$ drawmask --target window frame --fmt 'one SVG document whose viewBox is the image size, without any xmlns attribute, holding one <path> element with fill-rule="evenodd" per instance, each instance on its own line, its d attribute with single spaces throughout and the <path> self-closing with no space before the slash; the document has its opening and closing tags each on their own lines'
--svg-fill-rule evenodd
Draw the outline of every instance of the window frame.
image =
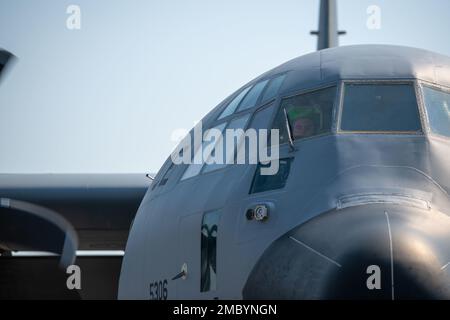
<svg viewBox="0 0 450 320">
<path fill-rule="evenodd" d="M 254 120 L 254 119 L 258 113 L 266 109 L 273 107 L 274 109 L 272 114 L 270 115 L 269 124 L 270 125 L 274 119 L 276 113 L 278 101 L 276 98 L 268 100 L 263 104 L 259 106 L 254 110 L 249 113 L 251 113 L 249 118 L 247 121 L 245 128 L 243 130 L 245 131 L 249 129 Z M 234 166 L 238 164 L 236 163 L 237 155 L 237 150 L 235 150 L 234 158 L 234 162 L 233 164 L 229 164 L 219 169 L 204 173 L 207 174 L 220 170 L 222 170 L 228 167 Z M 268 133 L 267 137 L 269 141 L 270 138 L 270 133 L 271 135 L 270 129 L 272 128 L 268 128 Z M 230 122 L 231 123 L 234 119 L 231 119 Z M 238 118 L 244 115 L 241 115 L 236 118 Z M 268 148 L 272 146 L 267 145 Z"/>
<path fill-rule="evenodd" d="M 263 79 L 258 81 L 251 85 L 251 87 L 239 103 L 234 113 L 236 114 L 239 113 L 243 112 L 247 110 L 253 109 L 253 108 L 258 106 L 262 97 L 262 96 L 265 91 L 271 80 L 270 78 L 266 78 L 268 79 Z M 253 106 L 242 109 L 241 108 L 244 102 L 252 90 L 259 84 L 264 83 L 265 81 L 265 83 L 260 92 Z"/>
<path fill-rule="evenodd" d="M 232 122 L 240 118 L 245 117 L 248 113 L 248 117 L 244 127 L 243 126 L 242 130 L 246 131 L 248 128 L 253 118 L 254 111 L 253 113 L 250 108 L 245 110 L 250 112 L 242 112 L 235 116 L 235 117 L 228 120 L 224 129 L 222 133 L 224 133 Z M 205 175 L 223 170 L 235 164 L 235 163 L 231 164 L 227 164 L 225 163 L 222 167 L 211 170 L 207 172 L 204 171 L 207 165 L 206 163 L 207 162 L 203 163 L 202 167 L 198 175 Z M 221 123 L 216 123 L 214 127 Z M 236 149 L 235 151 L 235 159 L 236 157 Z M 223 143 L 223 136 L 221 142 Z"/>
<path fill-rule="evenodd" d="M 226 123 L 225 130 L 227 129 L 229 124 L 233 121 L 248 114 L 250 114 L 246 124 L 243 130 L 246 131 L 252 122 L 254 117 L 257 112 L 274 104 L 275 111 L 271 116 L 269 124 L 273 125 L 274 120 L 281 100 L 278 94 L 272 98 L 264 101 L 261 100 L 272 81 L 280 76 L 284 76 L 280 88 L 283 84 L 287 76 L 287 72 L 275 75 L 269 78 L 264 78 L 250 85 L 246 85 L 244 86 L 234 94 L 227 99 L 223 104 L 224 106 L 220 108 L 217 114 L 209 127 L 205 131 L 214 128 L 223 123 Z M 253 107 L 238 111 L 240 105 L 247 95 L 252 89 L 254 85 L 260 82 L 266 81 L 268 80 L 260 94 L 255 105 Z M 184 173 L 190 165 L 187 165 L 182 172 L 178 180 L 178 183 L 182 183 L 189 180 L 202 175 L 207 175 L 224 170 L 236 164 L 227 165 L 217 169 L 206 172 L 204 171 L 205 164 L 203 164 L 201 170 L 197 175 L 183 179 Z M 220 116 L 230 103 L 244 90 L 249 87 L 251 87 L 241 100 L 234 113 L 222 118 Z M 271 127 L 268 127 L 269 133 L 268 137 L 270 138 L 270 131 Z M 333 111 L 333 117 L 334 115 L 334 109 Z"/>
<path fill-rule="evenodd" d="M 229 118 L 236 114 L 238 109 L 242 102 L 250 91 L 251 91 L 254 86 L 254 84 L 247 84 L 240 89 L 236 92 L 225 102 L 223 107 L 220 110 L 218 114 L 215 118 L 214 122 L 218 122 Z M 246 91 L 236 106 L 236 107 L 233 112 L 228 115 L 221 117 L 230 104 L 231 103 L 244 91 Z"/>
<path fill-rule="evenodd" d="M 225 127 L 222 132 L 222 133 L 227 129 L 231 122 L 239 118 L 243 117 L 247 114 L 249 114 L 247 121 L 243 129 L 245 132 L 249 126 L 253 118 L 253 114 L 256 111 L 252 108 L 244 110 L 246 111 L 242 112 L 233 114 L 232 113 L 233 117 L 228 116 L 228 117 L 217 120 L 213 123 L 206 129 L 205 128 L 203 133 L 210 129 L 215 128 L 220 125 L 225 123 Z M 201 169 L 198 174 L 187 178 L 183 179 L 185 172 L 189 168 L 189 164 L 185 166 L 178 180 L 178 183 L 182 183 L 190 180 L 197 177 L 210 174 L 224 170 L 233 165 L 226 165 L 220 168 L 206 172 L 204 172 L 205 165 L 206 163 L 204 162 Z M 196 156 L 195 155 L 195 151 L 192 157 Z"/>
<path fill-rule="evenodd" d="M 340 94 L 337 114 L 336 131 L 337 134 L 367 134 L 372 135 L 376 134 L 387 135 L 385 134 L 394 135 L 402 135 L 423 136 L 425 133 L 427 128 L 424 123 L 424 107 L 421 101 L 421 93 L 418 87 L 418 81 L 414 79 L 391 79 L 393 80 L 385 79 L 381 80 L 373 79 L 351 79 L 349 80 L 341 80 L 340 87 Z M 341 129 L 342 118 L 344 109 L 345 99 L 345 86 L 348 84 L 377 85 L 412 85 L 415 94 L 420 126 L 420 131 L 380 131 L 360 130 L 350 131 Z"/>
<path fill-rule="evenodd" d="M 288 72 L 283 72 L 269 78 L 266 80 L 269 80 L 265 87 L 261 93 L 257 105 L 261 106 L 265 105 L 269 102 L 276 100 L 279 92 L 285 81 L 288 75 Z M 272 98 L 265 100 L 263 100 L 265 94 L 269 87 L 275 79 L 281 78 L 279 77 L 283 77 L 283 78 L 280 84 L 276 93 Z"/>
<path fill-rule="evenodd" d="M 267 105 L 268 103 L 276 101 L 278 96 L 279 91 L 287 77 L 288 72 L 283 72 L 270 77 L 266 77 L 259 79 L 255 82 L 250 83 L 245 85 L 238 90 L 224 103 L 224 107 L 221 107 L 219 112 L 217 116 L 215 116 L 214 124 L 217 124 L 222 121 L 228 121 L 236 116 L 245 114 L 247 112 L 251 112 L 258 109 L 263 106 Z M 259 83 L 267 81 L 258 98 L 256 101 L 254 106 L 243 110 L 239 110 L 240 106 L 254 86 Z M 262 100 L 266 91 L 270 85 L 272 81 L 280 76 L 284 76 L 284 77 L 276 95 L 270 99 L 263 101 Z M 227 107 L 242 91 L 248 89 L 246 88 L 250 88 L 242 98 L 238 105 L 233 113 L 222 118 L 220 118 L 221 115 Z"/>
<path fill-rule="evenodd" d="M 285 190 L 287 185 L 290 180 L 289 178 L 291 175 L 292 169 L 292 165 L 296 158 L 292 155 L 289 155 L 281 157 L 277 160 L 288 160 L 289 162 L 289 172 L 288 176 L 284 182 L 284 183 L 283 187 L 279 188 L 265 190 L 256 192 L 252 192 L 257 176 L 257 172 L 261 165 L 263 165 L 259 161 L 255 166 L 255 168 L 253 172 L 253 176 L 251 182 L 250 187 L 248 191 L 247 196 L 255 196 L 263 195 L 267 193 L 282 192 Z"/>
<path fill-rule="evenodd" d="M 424 132 L 426 135 L 439 138 L 441 139 L 450 140 L 450 137 L 437 133 L 432 130 L 427 109 L 427 104 L 426 106 L 424 87 L 427 87 L 431 89 L 440 91 L 444 93 L 450 94 L 450 87 L 423 80 L 418 80 L 418 87 L 420 91 L 420 95 L 421 103 L 423 111 L 423 118 L 425 131 Z"/>
<path fill-rule="evenodd" d="M 336 87 L 336 91 L 332 109 L 332 120 L 330 131 L 328 132 L 312 136 L 300 139 L 297 139 L 293 141 L 295 145 L 300 142 L 322 137 L 336 134 L 337 113 L 337 109 L 339 104 L 340 98 L 340 81 L 334 81 L 312 88 L 304 89 L 293 91 L 286 95 L 280 97 L 277 102 L 278 105 L 271 120 L 269 130 L 274 129 L 275 119 L 276 121 L 277 116 L 281 109 L 282 104 L 284 100 L 298 96 L 307 94 L 331 88 Z M 277 144 L 281 147 L 281 146 L 289 144 L 289 141 Z"/>
<path fill-rule="evenodd" d="M 178 180 L 178 183 L 190 180 L 201 175 L 206 162 L 204 162 L 200 165 L 202 166 L 199 172 L 196 174 L 192 176 L 185 178 L 183 178 L 186 172 L 193 163 L 187 164 L 185 166 Z M 222 130 L 222 135 L 224 131 L 228 127 L 229 123 L 229 121 L 221 121 L 224 119 L 220 119 L 222 120 L 210 126 L 206 129 L 203 130 L 202 135 L 202 143 L 200 147 L 203 147 L 203 137 L 204 133 L 211 129 L 217 129 L 217 127 L 223 124 L 225 124 L 225 126 Z M 193 153 L 191 151 L 191 160 L 192 162 L 198 149 L 194 150 L 192 147 Z"/>
</svg>

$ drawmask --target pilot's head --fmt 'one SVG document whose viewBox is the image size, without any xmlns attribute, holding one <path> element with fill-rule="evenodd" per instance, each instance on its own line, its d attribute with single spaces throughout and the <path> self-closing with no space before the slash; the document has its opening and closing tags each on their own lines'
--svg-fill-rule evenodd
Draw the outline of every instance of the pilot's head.
<svg viewBox="0 0 450 320">
<path fill-rule="evenodd" d="M 298 139 L 312 136 L 315 132 L 315 125 L 312 119 L 308 118 L 297 118 L 293 124 L 293 135 L 294 139 Z"/>
<path fill-rule="evenodd" d="M 316 124 L 314 120 L 315 114 L 314 107 L 304 107 L 297 106 L 290 109 L 288 113 L 291 125 L 292 133 L 294 139 L 299 139 L 308 137 L 313 136 L 316 132 Z"/>
</svg>

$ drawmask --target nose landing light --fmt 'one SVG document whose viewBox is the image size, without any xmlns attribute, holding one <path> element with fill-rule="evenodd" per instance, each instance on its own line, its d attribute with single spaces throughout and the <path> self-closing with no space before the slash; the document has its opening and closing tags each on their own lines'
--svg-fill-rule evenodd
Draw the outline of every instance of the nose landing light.
<svg viewBox="0 0 450 320">
<path fill-rule="evenodd" d="M 269 215 L 269 207 L 264 204 L 259 204 L 261 205 L 256 205 L 254 209 L 251 209 L 253 208 L 247 210 L 246 215 L 247 219 L 250 220 L 260 221 L 262 222 L 268 219 Z"/>
</svg>

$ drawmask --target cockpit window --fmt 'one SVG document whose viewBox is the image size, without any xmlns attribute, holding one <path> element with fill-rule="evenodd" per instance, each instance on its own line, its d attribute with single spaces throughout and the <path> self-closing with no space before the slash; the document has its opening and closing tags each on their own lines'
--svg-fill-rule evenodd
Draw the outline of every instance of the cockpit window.
<svg viewBox="0 0 450 320">
<path fill-rule="evenodd" d="M 432 132 L 443 136 L 450 137 L 450 93 L 429 87 L 424 87 L 424 97 L 429 121 Z"/>
<path fill-rule="evenodd" d="M 280 144 L 284 143 L 289 141 L 288 133 L 286 123 L 286 117 L 289 123 L 289 127 L 293 139 L 298 140 L 330 132 L 332 127 L 333 117 L 333 108 L 336 95 L 336 86 L 331 87 L 299 95 L 289 98 L 283 100 L 280 108 L 274 122 L 273 128 L 279 130 Z"/>
<path fill-rule="evenodd" d="M 249 193 L 250 194 L 285 188 L 284 187 L 289 176 L 292 158 L 279 159 L 279 169 L 277 173 L 273 175 L 261 175 L 261 167 L 267 167 L 270 165 L 258 164 L 256 169 L 251 188 Z"/>
<path fill-rule="evenodd" d="M 267 87 L 266 87 L 265 91 L 261 100 L 261 102 L 265 102 L 268 101 L 276 96 L 286 76 L 287 75 L 283 74 L 271 80 Z"/>
<path fill-rule="evenodd" d="M 218 119 L 221 119 L 226 117 L 234 113 L 237 108 L 244 97 L 251 88 L 251 86 L 244 89 L 229 103 L 221 114 Z"/>
<path fill-rule="evenodd" d="M 269 80 L 265 80 L 258 83 L 250 90 L 243 100 L 239 106 L 238 111 L 242 111 L 251 108 L 255 106 L 261 93 L 267 84 Z"/>
<path fill-rule="evenodd" d="M 236 112 L 240 112 L 251 108 L 257 105 L 268 101 L 276 96 L 286 76 L 285 74 L 276 77 L 270 80 L 269 79 L 263 80 L 259 82 L 254 85 L 249 86 L 244 89 L 231 100 L 225 108 L 217 119 L 218 120 L 222 119 L 231 115 Z"/>
<path fill-rule="evenodd" d="M 375 132 L 417 132 L 421 130 L 421 125 L 417 101 L 413 84 L 352 84 L 345 84 L 344 101 L 341 123 L 341 130 L 346 131 Z"/>
<path fill-rule="evenodd" d="M 212 162 L 204 164 L 203 173 L 204 173 L 220 169 L 225 167 L 228 163 L 232 163 L 234 159 L 232 159 L 236 151 L 231 154 L 226 153 L 227 149 L 225 147 L 227 144 L 227 138 L 226 130 L 230 129 L 231 130 L 235 130 L 240 129 L 244 130 L 249 118 L 250 118 L 250 114 L 247 113 L 246 115 L 242 116 L 231 121 L 224 132 L 222 139 L 219 143 L 223 144 L 223 150 L 222 159 L 221 163 L 212 163 Z M 240 144 L 242 139 L 242 135 L 238 134 L 232 137 L 236 140 L 234 142 L 235 150 Z M 211 159 L 211 155 L 209 159 Z"/>
<path fill-rule="evenodd" d="M 220 141 L 216 141 L 215 137 L 212 131 L 208 129 L 205 133 L 203 142 L 201 147 L 196 150 L 192 163 L 188 166 L 181 179 L 184 180 L 195 176 L 199 174 L 204 164 L 204 149 L 210 146 L 213 151 L 215 147 Z M 227 123 L 223 123 L 213 128 L 211 128 L 221 131 L 222 133 Z M 210 144 L 214 144 L 211 147 Z M 194 161 L 197 159 L 198 161 Z"/>
</svg>

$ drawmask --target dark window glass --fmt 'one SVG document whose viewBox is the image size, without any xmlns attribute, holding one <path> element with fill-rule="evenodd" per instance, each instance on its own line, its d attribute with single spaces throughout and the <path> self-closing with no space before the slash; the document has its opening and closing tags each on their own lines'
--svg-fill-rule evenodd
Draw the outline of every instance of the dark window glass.
<svg viewBox="0 0 450 320">
<path fill-rule="evenodd" d="M 428 87 L 424 87 L 424 95 L 427 112 L 431 129 L 433 132 L 445 136 L 450 137 L 450 93 Z"/>
<path fill-rule="evenodd" d="M 265 87 L 269 80 L 265 80 L 258 83 L 251 89 L 242 101 L 238 109 L 238 111 L 246 110 L 255 106 L 261 93 Z"/>
<path fill-rule="evenodd" d="M 252 87 L 248 87 L 244 89 L 229 103 L 221 114 L 218 119 L 221 119 L 234 113 L 236 109 L 244 97 L 251 88 Z"/>
<path fill-rule="evenodd" d="M 336 86 L 299 95 L 289 98 L 283 100 L 275 120 L 273 127 L 275 129 L 279 129 L 280 143 L 284 143 L 288 141 L 288 135 L 286 127 L 286 119 L 284 111 L 285 109 L 288 118 L 293 139 L 297 140 L 326 133 L 331 131 L 333 119 L 333 108 L 336 95 Z"/>
<path fill-rule="evenodd" d="M 277 94 L 284 80 L 286 75 L 281 75 L 271 80 L 264 93 L 261 101 L 264 102 L 269 100 L 275 97 Z"/>
<path fill-rule="evenodd" d="M 292 158 L 286 159 L 280 159 L 278 172 L 274 175 L 261 175 L 261 167 L 268 167 L 271 165 L 258 164 L 254 177 L 250 193 L 255 193 L 284 188 L 289 175 Z"/>
<path fill-rule="evenodd" d="M 411 131 L 416 132 L 421 130 L 421 125 L 414 87 L 412 84 L 345 84 L 344 104 L 341 125 L 341 129 L 345 131 L 392 131 L 407 132 Z"/>
<path fill-rule="evenodd" d="M 220 212 L 216 211 L 204 213 L 202 221 L 201 232 L 201 292 L 216 290 L 217 284 L 216 276 L 217 278 L 217 241 L 218 225 L 220 217 Z"/>
</svg>

